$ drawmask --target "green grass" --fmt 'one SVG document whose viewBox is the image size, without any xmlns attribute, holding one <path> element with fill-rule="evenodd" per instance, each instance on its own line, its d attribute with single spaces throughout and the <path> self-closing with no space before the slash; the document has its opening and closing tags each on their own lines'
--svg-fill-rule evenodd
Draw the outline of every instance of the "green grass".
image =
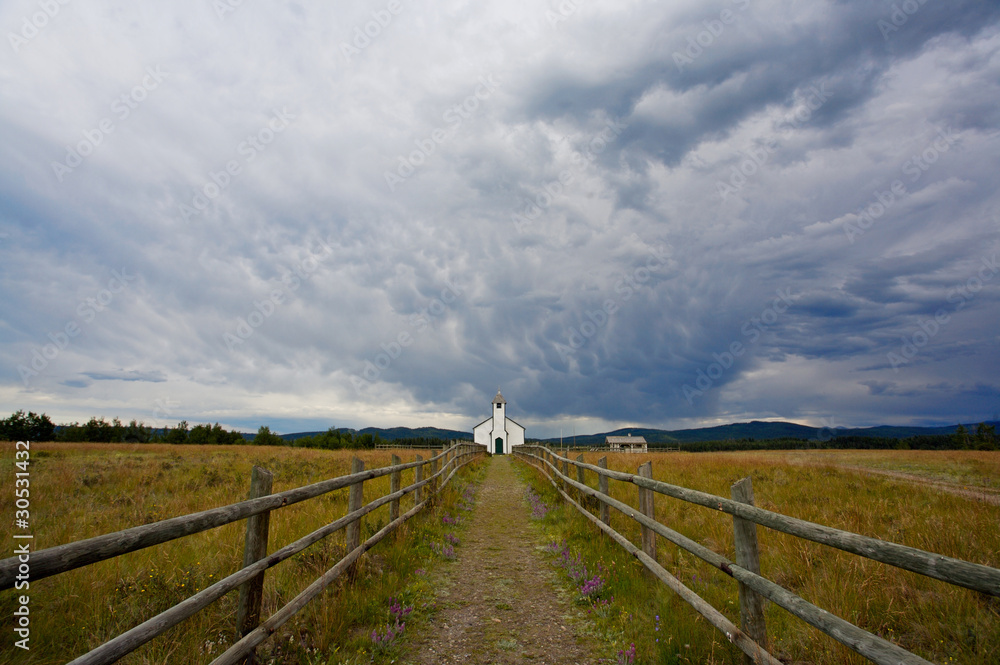
<svg viewBox="0 0 1000 665">
<path fill-rule="evenodd" d="M 352 455 L 358 454 L 370 469 L 390 464 L 390 451 L 341 451 L 195 446 L 90 444 L 33 444 L 31 476 L 31 527 L 37 550 L 246 499 L 254 463 L 274 472 L 274 493 L 348 473 Z M 240 522 L 31 583 L 32 651 L 15 650 L 10 639 L 0 643 L 0 661 L 34 665 L 67 662 L 162 611 L 241 567 L 245 524 Z M 480 473 L 475 462 L 452 481 L 434 508 L 413 518 L 362 558 L 356 581 L 337 580 L 257 651 L 264 663 L 307 665 L 371 662 L 371 631 L 389 622 L 389 598 L 397 598 L 414 607 L 410 621 L 421 621 L 433 612 L 433 595 L 419 569 L 438 565 L 430 547 L 457 528 L 441 524 L 444 512 L 454 513 L 465 484 Z M 208 663 L 234 642 L 236 591 L 123 659 L 120 663 Z M 262 617 L 273 614 L 346 553 L 342 530 L 266 572 Z M 268 551 L 273 551 L 346 513 L 347 488 L 272 512 Z M 364 518 L 363 537 L 369 537 L 388 522 L 387 505 Z M 389 476 L 364 483 L 365 503 L 388 493 Z M 0 473 L 13 478 L 13 445 L 4 445 Z M 0 592 L 0 611 L 10 617 L 19 591 Z M 13 515 L 13 491 L 0 495 L 0 514 Z M 396 451 L 406 462 L 419 453 L 426 459 L 430 451 Z M 411 494 L 402 500 L 401 512 L 413 506 Z M 403 473 L 403 485 L 413 482 L 413 470 Z"/>
<path fill-rule="evenodd" d="M 728 497 L 730 485 L 744 476 L 752 476 L 757 506 L 811 521 L 1000 568 L 1000 508 L 897 479 L 863 474 L 848 466 L 910 465 L 944 477 L 955 469 L 971 469 L 992 484 L 1000 475 L 1000 454 L 958 451 L 800 451 L 792 453 L 748 453 L 608 455 L 610 468 L 634 473 L 639 464 L 652 459 L 655 479 Z M 1000 661 L 1000 604 L 997 599 L 760 527 L 762 574 L 815 604 L 932 661 L 989 665 Z M 593 568 L 600 564 L 608 572 L 608 592 L 616 600 L 595 619 L 598 631 L 624 648 L 634 641 L 637 649 L 636 663 L 738 663 L 741 657 L 725 638 L 662 584 L 652 582 L 641 566 L 577 512 L 564 506 L 549 483 L 534 471 L 524 472 L 552 510 L 538 524 L 546 541 L 566 544 Z M 784 661 L 839 664 L 867 663 L 864 658 L 770 603 L 766 615 L 772 653 Z M 739 626 L 737 589 L 732 578 L 658 537 L 658 560 L 664 567 Z M 729 515 L 658 495 L 655 503 L 657 520 L 734 560 L 732 519 Z M 612 509 L 612 526 L 638 544 L 639 526 Z M 611 481 L 611 496 L 637 506 L 635 485 Z M 589 453 L 584 458 L 594 465 L 601 454 Z M 588 472 L 587 484 L 597 487 L 596 475 Z"/>
</svg>

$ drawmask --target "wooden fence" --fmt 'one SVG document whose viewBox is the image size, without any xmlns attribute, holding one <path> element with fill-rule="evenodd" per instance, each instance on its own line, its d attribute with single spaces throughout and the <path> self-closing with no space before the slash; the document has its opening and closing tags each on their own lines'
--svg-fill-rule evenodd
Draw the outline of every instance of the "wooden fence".
<svg viewBox="0 0 1000 665">
<path fill-rule="evenodd" d="M 565 499 L 626 550 L 639 559 L 649 571 L 679 595 L 746 654 L 746 663 L 781 665 L 767 650 L 767 637 L 763 611 L 766 598 L 879 665 L 932 665 L 926 660 L 816 606 L 760 575 L 756 530 L 759 525 L 1000 598 L 1000 570 L 817 524 L 755 507 L 750 477 L 733 484 L 731 500 L 652 479 L 651 461 L 640 466 L 637 475 L 608 470 L 606 456 L 595 465 L 584 463 L 582 454 L 573 460 L 540 446 L 516 446 L 513 453 L 542 472 Z M 656 534 L 705 561 L 737 580 L 741 618 L 741 629 L 656 562 Z M 733 515 L 736 563 L 654 520 L 654 494 L 660 494 Z M 610 506 L 641 524 L 642 544 L 640 548 L 610 527 Z M 632 483 L 638 487 L 638 509 L 608 496 L 608 479 Z M 583 506 L 585 496 L 595 498 L 601 515 L 596 516 Z M 598 474 L 598 490 L 589 487 L 585 481 L 586 470 Z M 570 477 L 569 465 L 576 467 L 576 479 Z"/>
<path fill-rule="evenodd" d="M 249 500 L 42 550 L 31 553 L 31 577 L 33 581 L 241 520 L 248 520 L 243 568 L 91 651 L 71 661 L 70 665 L 94 665 L 114 662 L 236 589 L 241 589 L 237 617 L 239 640 L 210 664 L 223 665 L 252 661 L 253 650 L 355 563 L 368 550 L 431 503 L 461 467 L 487 451 L 483 446 L 459 442 L 424 461 L 418 454 L 416 461 L 403 464 L 394 454 L 391 466 L 366 471 L 362 460 L 354 458 L 351 474 L 271 495 L 271 473 L 254 466 Z M 263 623 L 259 622 L 264 571 L 346 526 L 347 555 Z M 266 555 L 270 511 L 349 487 L 348 514 L 271 553 Z M 390 522 L 364 542 L 360 541 L 362 517 L 389 503 Z M 390 493 L 363 505 L 363 482 L 390 475 Z M 16 556 L 0 561 L 0 590 L 13 588 L 20 560 Z M 400 498 L 413 492 L 414 506 L 400 516 Z M 402 471 L 413 468 L 415 482 L 401 489 Z"/>
<path fill-rule="evenodd" d="M 442 444 L 433 443 L 401 444 L 391 441 L 383 441 L 375 444 L 375 449 L 382 450 L 392 450 L 396 449 L 409 450 L 424 450 L 428 449 L 439 450 Z M 461 444 L 474 444 L 470 441 L 452 440 L 450 445 Z"/>
</svg>

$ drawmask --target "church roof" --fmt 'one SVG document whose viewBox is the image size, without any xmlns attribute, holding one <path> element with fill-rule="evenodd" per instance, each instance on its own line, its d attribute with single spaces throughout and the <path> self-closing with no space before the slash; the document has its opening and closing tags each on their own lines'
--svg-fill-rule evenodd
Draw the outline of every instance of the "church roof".
<svg viewBox="0 0 1000 665">
<path fill-rule="evenodd" d="M 499 387 L 497 394 L 492 401 L 493 404 L 506 404 L 506 401 L 502 395 Z"/>
</svg>

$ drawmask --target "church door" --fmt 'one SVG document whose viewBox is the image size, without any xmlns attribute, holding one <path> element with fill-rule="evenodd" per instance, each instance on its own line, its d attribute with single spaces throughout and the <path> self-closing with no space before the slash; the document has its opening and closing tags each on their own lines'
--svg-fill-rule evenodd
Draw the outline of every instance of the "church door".
<svg viewBox="0 0 1000 665">
<path fill-rule="evenodd" d="M 495 443 L 495 454 L 503 454 L 504 452 L 503 446 L 503 442 L 502 438 L 496 438 Z"/>
</svg>

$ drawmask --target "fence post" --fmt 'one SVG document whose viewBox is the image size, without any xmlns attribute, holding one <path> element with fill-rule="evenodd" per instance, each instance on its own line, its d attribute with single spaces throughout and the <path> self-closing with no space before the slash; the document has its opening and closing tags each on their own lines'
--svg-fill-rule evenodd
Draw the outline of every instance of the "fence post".
<svg viewBox="0 0 1000 665">
<path fill-rule="evenodd" d="M 439 484 L 439 479 L 435 478 L 429 485 L 430 489 L 429 494 L 429 498 L 434 504 Z M 436 459 L 432 459 L 430 463 L 431 467 L 430 472 L 432 477 L 437 474 L 439 467 L 439 461 Z M 432 458 L 437 457 L 432 454 Z"/>
<path fill-rule="evenodd" d="M 351 522 L 346 529 L 346 545 L 348 554 L 360 545 L 361 520 L 359 519 Z M 350 513 L 360 509 L 363 502 L 363 482 L 358 482 L 349 486 L 349 492 L 347 513 Z M 358 473 L 364 470 L 364 462 L 355 456 L 352 460 L 351 474 Z"/>
<path fill-rule="evenodd" d="M 397 469 L 390 474 L 390 493 L 394 493 L 399 491 L 401 483 L 401 472 Z M 391 522 L 399 518 L 400 499 L 395 499 L 390 502 L 389 513 L 390 511 L 389 521 Z M 401 462 L 400 458 L 395 454 L 391 456 L 391 465 L 398 466 Z"/>
<path fill-rule="evenodd" d="M 414 467 L 414 483 L 420 483 L 423 478 L 423 464 Z M 417 487 L 414 493 L 414 505 L 419 505 L 422 501 L 423 487 Z M 415 460 L 422 463 L 423 459 L 421 455 L 416 455 Z"/>
<path fill-rule="evenodd" d="M 564 458 L 562 464 L 562 475 L 567 478 L 569 474 L 569 469 L 568 452 L 565 452 Z M 563 490 L 568 493 L 569 491 L 569 484 L 564 478 L 562 481 Z"/>
<path fill-rule="evenodd" d="M 240 586 L 237 613 L 237 631 L 239 639 L 256 628 L 259 623 L 263 591 L 264 571 Z M 270 511 L 247 518 L 243 567 L 249 566 L 267 555 Z M 252 469 L 250 493 L 248 498 L 253 499 L 269 495 L 272 491 L 273 473 L 255 465 Z M 255 656 L 253 650 L 241 661 L 246 665 L 253 665 Z"/>
<path fill-rule="evenodd" d="M 654 491 L 640 487 L 639 490 L 639 509 L 642 514 L 652 519 L 655 519 L 654 499 Z M 655 560 L 656 558 L 656 547 L 655 532 L 644 526 L 641 527 L 642 541 L 642 550 L 648 555 Z M 652 479 L 652 463 L 649 461 L 639 466 L 638 471 L 638 475 L 642 477 Z"/>
<path fill-rule="evenodd" d="M 763 649 L 767 650 L 767 637 L 764 613 L 765 599 L 750 588 L 738 582 L 738 588 L 742 629 Z M 757 525 L 753 522 L 733 515 L 733 521 L 736 561 L 738 565 L 756 574 L 760 575 L 760 564 L 757 533 Z M 754 505 L 754 499 L 751 477 L 746 477 L 731 486 L 731 496 L 734 501 Z M 744 654 L 744 662 L 751 665 L 754 659 Z"/>
<path fill-rule="evenodd" d="M 600 518 L 603 523 L 610 525 L 610 506 L 602 501 L 600 504 Z M 599 490 L 603 495 L 607 496 L 609 491 L 609 484 L 608 477 L 599 473 Z M 607 457 L 604 456 L 598 460 L 598 466 L 603 469 L 607 469 Z"/>
<path fill-rule="evenodd" d="M 583 467 L 577 464 L 577 479 L 578 483 L 585 484 L 585 471 Z M 583 506 L 585 501 L 586 494 L 580 489 L 578 492 L 579 503 Z M 576 462 L 583 463 L 584 459 L 583 454 L 579 454 L 576 458 Z"/>
</svg>

